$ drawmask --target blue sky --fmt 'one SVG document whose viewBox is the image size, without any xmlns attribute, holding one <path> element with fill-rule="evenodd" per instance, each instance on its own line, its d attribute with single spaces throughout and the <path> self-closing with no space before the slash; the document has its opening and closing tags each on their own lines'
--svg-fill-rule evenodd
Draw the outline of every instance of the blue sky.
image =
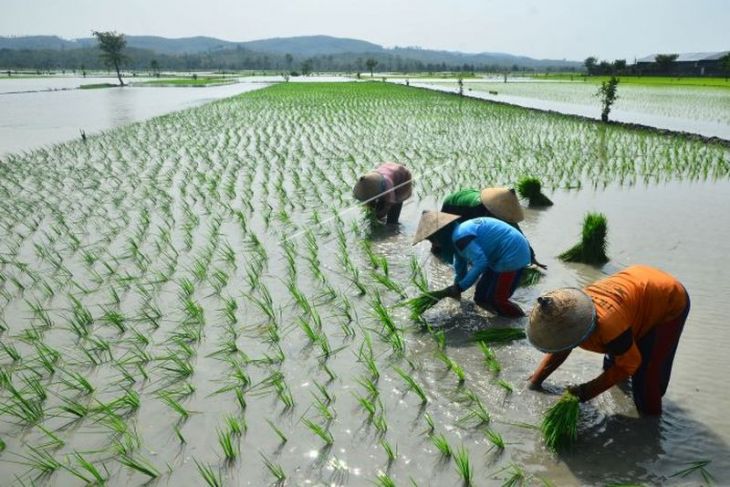
<svg viewBox="0 0 730 487">
<path fill-rule="evenodd" d="M 92 30 L 114 30 L 131 35 L 158 35 L 166 37 L 209 36 L 235 41 L 287 36 L 321 34 L 362 39 L 390 47 L 397 45 L 471 52 L 505 52 L 532 57 L 581 60 L 591 55 L 604 59 L 626 58 L 630 63 L 635 58 L 658 52 L 684 52 L 730 50 L 730 0 L 424 0 L 416 1 L 394 0 L 250 0 L 0 0 L 0 35 L 52 34 L 67 38 L 88 37 Z"/>
</svg>

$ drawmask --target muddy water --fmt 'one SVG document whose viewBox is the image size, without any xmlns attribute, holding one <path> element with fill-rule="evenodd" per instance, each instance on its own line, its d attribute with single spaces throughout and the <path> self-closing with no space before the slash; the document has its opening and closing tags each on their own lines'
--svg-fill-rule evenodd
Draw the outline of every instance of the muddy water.
<svg viewBox="0 0 730 487">
<path fill-rule="evenodd" d="M 611 111 L 611 119 L 616 121 L 641 124 L 664 129 L 693 133 L 730 140 L 730 91 L 721 88 L 621 85 L 619 89 L 619 98 Z M 504 84 L 496 81 L 489 83 L 465 80 L 464 85 L 467 96 L 481 99 L 497 101 L 526 107 L 600 119 L 600 105 L 595 95 L 597 85 L 587 83 L 565 82 L 512 82 Z M 451 92 L 458 92 L 457 82 L 426 81 L 422 82 L 411 82 L 411 86 L 415 86 Z"/>
<path fill-rule="evenodd" d="M 519 289 L 514 298 L 526 308 L 530 308 L 538 292 L 561 286 L 581 286 L 635 262 L 658 266 L 678 277 L 688 289 L 693 304 L 676 357 L 672 380 L 664 401 L 665 413 L 660 419 L 639 418 L 628 395 L 616 387 L 583 406 L 579 438 L 575 451 L 555 456 L 544 451 L 535 432 L 501 424 L 506 441 L 515 442 L 506 453 L 532 473 L 543 473 L 558 485 L 637 481 L 653 484 L 687 482 L 670 476 L 686 463 L 711 458 L 710 470 L 720 482 L 730 481 L 730 420 L 726 413 L 730 404 L 730 393 L 725 386 L 725 371 L 730 370 L 730 335 L 723 303 L 730 294 L 730 274 L 725 269 L 730 223 L 726 210 L 730 201 L 730 182 L 704 183 L 675 183 L 657 187 L 609 188 L 604 190 L 560 191 L 549 194 L 556 206 L 546 210 L 527 210 L 523 229 L 535 248 L 538 259 L 549 265 L 547 276 L 533 288 Z M 524 342 L 496 349 L 503 366 L 502 377 L 513 383 L 516 391 L 510 398 L 492 398 L 491 406 L 504 414 L 500 421 L 538 423 L 542 412 L 566 384 L 589 380 L 600 372 L 601 356 L 578 349 L 547 382 L 547 395 L 525 390 L 524 382 L 542 355 Z M 456 304 L 452 302 L 428 312 L 432 322 L 449 330 L 449 354 L 466 369 L 475 371 L 478 392 L 494 394 L 488 374 L 478 379 L 482 356 L 476 347 L 462 344 L 460 327 L 508 323 L 476 312 L 468 303 Z M 565 264 L 552 257 L 576 243 L 582 218 L 586 211 L 601 211 L 608 217 L 610 262 L 602 269 L 576 264 Z M 434 208 L 434 202 L 409 205 L 405 213 L 404 233 L 413 234 L 419 211 Z M 443 265 L 431 263 L 432 280 L 440 285 L 449 283 L 452 273 Z M 443 378 L 443 368 L 435 364 L 424 380 L 438 387 Z M 444 422 L 453 415 L 448 406 L 441 411 Z M 430 338 L 420 343 L 424 350 L 431 350 Z M 453 392 L 453 388 L 443 387 L 445 396 Z M 422 248 L 419 255 L 428 260 L 427 252 Z"/>
<path fill-rule="evenodd" d="M 160 87 L 131 87 L 81 90 L 75 89 L 80 83 L 110 82 L 110 79 L 68 78 L 50 78 L 6 81 L 0 82 L 0 87 L 21 93 L 0 93 L 0 104 L 3 116 L 0 120 L 0 156 L 21 151 L 27 151 L 44 146 L 78 138 L 82 129 L 89 135 L 167 113 L 200 105 L 218 99 L 232 96 L 268 86 L 267 83 L 252 82 L 221 86 L 194 88 Z M 49 92 L 47 86 L 53 87 Z"/>
</svg>

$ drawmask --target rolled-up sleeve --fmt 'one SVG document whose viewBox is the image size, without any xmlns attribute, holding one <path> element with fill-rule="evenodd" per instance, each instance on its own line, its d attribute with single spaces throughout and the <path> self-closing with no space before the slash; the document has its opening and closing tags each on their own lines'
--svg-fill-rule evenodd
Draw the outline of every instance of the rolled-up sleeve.
<svg viewBox="0 0 730 487">
<path fill-rule="evenodd" d="M 459 259 L 464 259 L 470 266 L 464 277 L 460 279 L 457 283 L 461 290 L 463 291 L 469 288 L 475 283 L 479 276 L 487 270 L 488 266 L 488 261 L 486 256 L 475 239 L 467 245 L 463 250 L 457 251 L 457 257 L 456 261 L 458 266 Z M 458 277 L 458 268 L 457 275 Z"/>
</svg>

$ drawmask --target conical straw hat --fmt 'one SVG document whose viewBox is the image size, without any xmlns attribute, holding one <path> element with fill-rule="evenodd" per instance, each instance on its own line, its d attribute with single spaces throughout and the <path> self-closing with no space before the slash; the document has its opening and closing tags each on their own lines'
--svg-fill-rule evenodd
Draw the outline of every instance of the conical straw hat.
<svg viewBox="0 0 730 487">
<path fill-rule="evenodd" d="M 518 223 L 524 219 L 524 213 L 517 197 L 513 190 L 506 188 L 485 188 L 480 193 L 480 198 L 483 205 L 496 217 L 507 222 L 514 223 Z"/>
<path fill-rule="evenodd" d="M 424 211 L 422 215 L 413 241 L 413 246 L 432 235 L 442 228 L 461 217 L 449 213 L 434 211 Z"/>
<path fill-rule="evenodd" d="M 360 177 L 353 189 L 353 196 L 359 201 L 365 202 L 377 197 L 383 193 L 385 189 L 384 176 L 377 172 L 372 171 Z"/>
<path fill-rule="evenodd" d="M 531 311 L 527 334 L 528 339 L 534 347 L 544 352 L 557 352 L 571 349 L 583 342 L 595 328 L 595 307 L 590 297 L 580 289 L 572 288 L 561 288 L 544 294 L 537 299 L 538 303 Z"/>
</svg>

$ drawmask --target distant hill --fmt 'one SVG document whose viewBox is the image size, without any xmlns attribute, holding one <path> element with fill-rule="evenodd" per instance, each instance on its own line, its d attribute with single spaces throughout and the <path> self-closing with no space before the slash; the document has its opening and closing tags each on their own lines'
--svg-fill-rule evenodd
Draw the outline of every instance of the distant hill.
<svg viewBox="0 0 730 487">
<path fill-rule="evenodd" d="M 468 53 L 432 50 L 410 47 L 386 48 L 368 41 L 319 35 L 268 39 L 243 42 L 233 42 L 203 36 L 174 39 L 155 36 L 126 36 L 127 44 L 130 52 L 131 67 L 146 68 L 152 59 L 157 60 L 163 69 L 296 69 L 306 62 L 315 70 L 364 71 L 364 60 L 371 57 L 378 62 L 377 70 L 404 71 L 419 71 L 448 70 L 479 71 L 508 69 L 579 70 L 583 64 L 577 61 L 538 59 L 502 53 Z M 94 38 L 67 40 L 54 36 L 25 36 L 21 37 L 0 37 L 0 67 L 71 68 L 82 66 L 92 68 L 98 65 L 91 51 L 96 52 L 96 42 Z"/>
</svg>

